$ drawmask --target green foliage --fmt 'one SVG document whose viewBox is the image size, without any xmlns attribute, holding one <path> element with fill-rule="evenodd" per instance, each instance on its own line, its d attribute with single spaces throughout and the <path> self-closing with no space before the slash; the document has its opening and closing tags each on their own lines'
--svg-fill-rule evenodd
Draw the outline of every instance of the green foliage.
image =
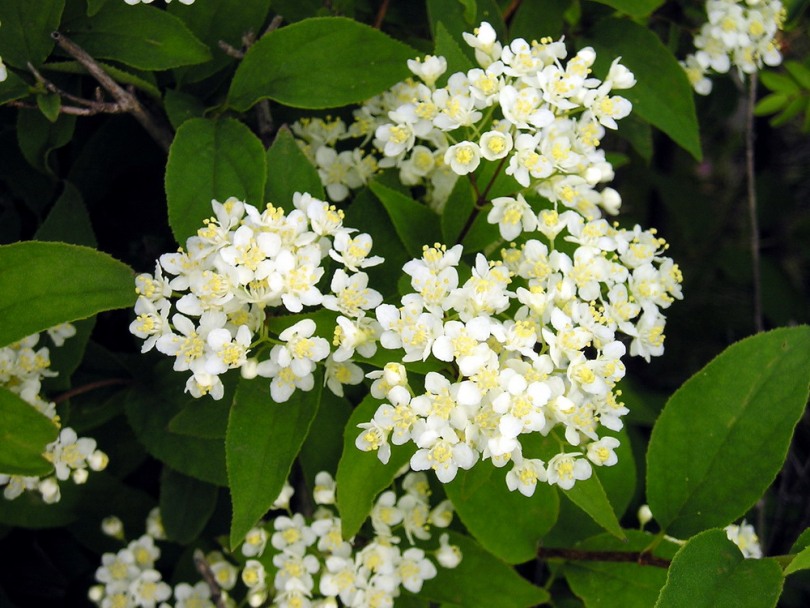
<svg viewBox="0 0 810 608">
<path fill-rule="evenodd" d="M 161 478 L 160 499 L 159 505 L 163 524 L 169 539 L 185 544 L 190 543 L 199 536 L 215 509 L 218 490 L 215 486 L 181 474 L 165 467 Z"/>
<path fill-rule="evenodd" d="M 25 2 L 0 2 L 0 22 L 3 28 L 3 33 L 0 37 L 0 55 L 6 63 L 24 70 L 29 62 L 36 66 L 42 65 L 55 45 L 50 33 L 58 28 L 65 6 L 65 0 L 43 0 L 37 3 Z"/>
<path fill-rule="evenodd" d="M 0 470 L 8 474 L 37 476 L 47 474 L 53 470 L 53 465 L 42 456 L 45 451 L 45 446 L 56 439 L 59 428 L 56 423 L 38 411 L 29 404 L 7 389 L 0 387 Z"/>
<path fill-rule="evenodd" d="M 308 193 L 317 198 L 325 197 L 322 184 L 316 169 L 299 147 L 288 128 L 282 127 L 277 133 L 272 145 L 267 151 L 267 164 L 268 172 L 265 190 L 265 200 L 278 206 L 291 211 L 294 192 Z"/>
<path fill-rule="evenodd" d="M 386 186 L 382 182 L 374 181 L 369 185 L 371 190 L 384 206 L 401 241 L 410 256 L 417 257 L 421 255 L 422 247 L 426 245 L 431 246 L 435 243 L 441 241 L 441 235 L 439 231 L 439 224 L 437 216 L 427 208 L 411 198 Z"/>
<path fill-rule="evenodd" d="M 589 479 L 575 484 L 570 490 L 564 491 L 564 495 L 592 518 L 599 525 L 619 539 L 624 539 L 625 536 L 598 476 L 594 473 Z"/>
</svg>

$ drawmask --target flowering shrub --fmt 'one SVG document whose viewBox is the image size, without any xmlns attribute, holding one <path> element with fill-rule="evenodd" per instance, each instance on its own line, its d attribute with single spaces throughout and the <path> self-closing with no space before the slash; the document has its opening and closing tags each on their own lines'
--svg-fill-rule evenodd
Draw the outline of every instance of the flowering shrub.
<svg viewBox="0 0 810 608">
<path fill-rule="evenodd" d="M 8 0 L 0 5 L 0 311 L 0 546 L 12 565 L 0 571 L 1 598 L 16 605 L 381 607 L 585 605 L 683 606 L 687 601 L 746 606 L 804 605 L 807 533 L 797 505 L 804 501 L 810 346 L 806 301 L 806 210 L 790 196 L 807 190 L 802 171 L 788 170 L 798 149 L 790 120 L 805 107 L 800 32 L 801 12 L 777 2 L 710 2 L 704 15 L 685 2 L 543 3 L 487 0 L 413 3 L 273 1 Z M 764 71 L 743 93 L 717 81 L 714 99 L 695 102 L 694 91 L 708 92 L 707 70 L 745 77 L 780 63 L 784 53 L 789 77 Z M 782 131 L 753 123 L 754 107 L 781 112 Z M 755 105 L 758 81 L 774 92 Z"/>
</svg>

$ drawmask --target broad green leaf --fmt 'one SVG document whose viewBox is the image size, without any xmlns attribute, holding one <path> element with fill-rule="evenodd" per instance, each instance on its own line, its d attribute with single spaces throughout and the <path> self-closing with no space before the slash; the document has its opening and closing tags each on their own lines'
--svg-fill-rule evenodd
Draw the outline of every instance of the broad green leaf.
<svg viewBox="0 0 810 608">
<path fill-rule="evenodd" d="M 231 196 L 255 206 L 261 206 L 264 195 L 265 179 L 265 151 L 260 141 L 243 123 L 231 118 L 209 120 L 200 118 L 188 120 L 178 129 L 170 150 L 165 179 L 170 224 L 176 240 L 182 244 L 203 225 L 203 220 L 212 216 L 211 199 L 223 202 Z"/>
<path fill-rule="evenodd" d="M 450 75 L 457 72 L 467 72 L 468 70 L 477 66 L 462 49 L 458 41 L 453 38 L 443 23 L 440 22 L 436 24 L 434 39 L 435 38 L 434 54 L 445 58 L 447 62 L 447 69 L 445 73 L 436 84 L 443 87 Z"/>
<path fill-rule="evenodd" d="M 267 151 L 266 155 L 267 169 L 267 179 L 265 189 L 265 200 L 289 211 L 293 209 L 292 199 L 295 192 L 307 192 L 318 199 L 324 199 L 325 195 L 321 181 L 317 171 L 296 142 L 288 127 L 283 126 L 277 133 L 272 145 Z"/>
<path fill-rule="evenodd" d="M 362 431 L 357 425 L 371 420 L 381 402 L 369 394 L 355 409 L 345 426 L 343 442 L 343 452 L 337 468 L 336 480 L 337 486 L 337 506 L 341 521 L 344 538 L 351 538 L 358 532 L 371 511 L 374 501 L 378 494 L 390 486 L 400 468 L 408 462 L 416 448 L 411 444 L 392 446 L 390 461 L 386 464 L 381 463 L 376 452 L 364 452 L 356 447 L 355 441 Z"/>
<path fill-rule="evenodd" d="M 528 498 L 516 491 L 511 493 L 505 483 L 505 475 L 509 466 L 498 469 L 489 461 L 480 461 L 468 471 L 459 470 L 456 478 L 444 487 L 464 525 L 485 549 L 508 563 L 516 564 L 531 560 L 535 556 L 539 542 L 555 523 L 559 508 L 559 499 L 555 490 L 545 483 L 538 483 L 534 495 Z"/>
<path fill-rule="evenodd" d="M 168 539 L 183 544 L 188 544 L 199 536 L 213 513 L 216 506 L 218 487 L 187 476 L 165 467 L 160 482 L 160 500 L 159 504 L 161 517 Z"/>
<path fill-rule="evenodd" d="M 790 549 L 790 553 L 798 553 L 804 550 L 805 548 L 810 547 L 810 528 L 806 528 L 798 537 Z"/>
<path fill-rule="evenodd" d="M 576 595 L 584 600 L 587 607 L 612 608 L 648 608 L 654 605 L 667 578 L 666 568 L 635 563 L 627 563 L 570 559 L 565 565 L 564 572 L 566 580 Z M 577 545 L 575 549 L 579 551 L 632 552 L 642 552 L 655 540 L 652 535 L 636 530 L 625 530 L 627 539 L 623 541 L 606 534 L 590 538 Z M 663 540 L 652 553 L 657 557 L 672 559 L 679 547 L 675 544 Z"/>
<path fill-rule="evenodd" d="M 390 188 L 377 181 L 370 182 L 370 188 L 384 206 L 399 237 L 409 254 L 413 257 L 421 257 L 423 245 L 429 246 L 441 241 L 441 235 L 439 218 L 429 208 L 413 199 Z"/>
<path fill-rule="evenodd" d="M 653 429 L 647 453 L 647 483 L 648 501 L 657 522 L 673 536 L 685 538 L 709 527 L 723 526 L 740 517 L 753 506 L 773 480 L 784 462 L 794 428 L 805 408 L 810 380 L 810 326 L 779 329 L 753 336 L 732 345 L 691 378 L 671 397 Z"/>
<path fill-rule="evenodd" d="M 184 391 L 187 374 L 173 371 L 169 362 L 161 361 L 157 366 L 149 365 L 147 375 L 137 384 L 126 391 L 126 417 L 137 438 L 150 454 L 175 470 L 200 480 L 222 486 L 228 485 L 225 461 L 225 447 L 222 440 L 194 437 L 173 432 L 169 428 L 170 421 L 185 407 L 197 401 Z M 221 401 L 220 405 L 227 410 L 227 402 Z"/>
<path fill-rule="evenodd" d="M 7 71 L 7 77 L 5 81 L 0 82 L 0 104 L 25 97 L 30 93 L 30 87 L 24 80 L 11 71 Z"/>
<path fill-rule="evenodd" d="M 28 61 L 38 67 L 47 57 L 55 45 L 50 33 L 58 28 L 65 5 L 65 0 L 39 0 L 35 2 L 4 0 L 0 5 L 0 56 L 6 64 L 26 70 Z"/>
<path fill-rule="evenodd" d="M 464 178 L 457 180 L 446 202 L 440 218 L 440 223 L 443 242 L 449 246 L 455 243 L 467 221 L 474 209 L 476 197 L 470 181 Z"/>
<path fill-rule="evenodd" d="M 802 88 L 810 90 L 810 67 L 795 61 L 785 61 L 785 67 L 790 75 L 797 81 Z M 763 75 L 768 72 L 762 72 Z"/>
<path fill-rule="evenodd" d="M 202 118 L 204 114 L 205 110 L 204 104 L 200 99 L 193 95 L 172 89 L 166 89 L 164 97 L 164 104 L 166 112 L 172 126 L 176 131 L 186 121 L 193 118 Z"/>
<path fill-rule="evenodd" d="M 17 136 L 20 148 L 26 160 L 34 167 L 43 173 L 54 174 L 49 162 L 49 157 L 51 152 L 66 145 L 73 137 L 76 116 L 60 115 L 56 121 L 52 123 L 40 112 L 32 110 L 20 110 L 17 117 Z"/>
<path fill-rule="evenodd" d="M 311 424 L 318 411 L 322 389 L 322 374 L 316 374 L 314 390 L 307 392 L 297 390 L 286 403 L 276 403 L 271 399 L 269 382 L 262 380 L 242 381 L 239 385 L 231 410 L 226 439 L 228 475 L 233 507 L 233 515 L 230 532 L 230 547 L 236 547 L 248 532 L 270 508 L 278 496 L 307 435 Z"/>
<path fill-rule="evenodd" d="M 109 0 L 87 0 L 87 12 L 88 16 L 92 16 L 96 14 Z"/>
<path fill-rule="evenodd" d="M 595 470 L 589 479 L 577 482 L 570 490 L 563 491 L 564 495 L 586 513 L 597 523 L 606 530 L 618 538 L 623 539 L 624 533 L 620 525 Z"/>
<path fill-rule="evenodd" d="M 810 569 L 810 547 L 806 547 L 796 555 L 785 569 L 784 572 L 785 576 L 801 570 L 806 570 Z"/>
<path fill-rule="evenodd" d="M 557 39 L 563 34 L 564 22 L 564 15 L 570 4 L 570 0 L 545 0 L 541 2 L 521 2 L 510 23 L 509 39 L 523 38 L 529 41 L 548 36 Z"/>
<path fill-rule="evenodd" d="M 36 95 L 36 100 L 37 106 L 49 122 L 54 123 L 58 119 L 61 106 L 61 96 L 56 93 L 45 93 Z"/>
<path fill-rule="evenodd" d="M 665 2 L 663 0 L 594 0 L 614 8 L 621 12 L 636 18 L 643 17 L 649 15 Z"/>
<path fill-rule="evenodd" d="M 414 49 L 371 27 L 350 19 L 338 17 L 308 19 L 276 30 L 267 35 L 249 49 L 236 71 L 228 96 L 229 103 L 238 110 L 245 111 L 261 99 L 269 98 L 288 106 L 310 109 L 337 107 L 361 102 L 385 90 L 410 75 L 406 61 L 418 54 Z"/>
<path fill-rule="evenodd" d="M 104 253 L 85 247 L 60 243 L 30 241 L 0 246 L 0 317 L 5 321 L 0 326 L 0 344 L 4 345 L 62 323 L 86 318 L 102 311 L 133 306 L 135 302 L 134 275 L 129 267 Z"/>
<path fill-rule="evenodd" d="M 131 85 L 137 89 L 146 93 L 155 99 L 160 99 L 161 94 L 154 77 L 150 72 L 139 71 L 136 74 L 134 69 L 126 70 L 114 66 L 104 62 L 98 62 L 101 67 L 118 83 Z M 60 61 L 46 64 L 42 66 L 43 71 L 76 74 L 88 74 L 87 70 L 83 65 L 76 61 Z"/>
<path fill-rule="evenodd" d="M 185 65 L 197 64 L 210 60 L 211 56 L 207 47 L 195 37 L 181 20 L 165 11 L 154 7 L 141 4 L 129 6 L 123 2 L 111 1 L 91 17 L 84 15 L 63 25 L 65 34 L 94 58 L 113 60 L 132 67 L 145 70 L 163 70 Z"/>
<path fill-rule="evenodd" d="M 322 471 L 328 471 L 334 478 L 343 448 L 343 434 L 335 430 L 345 428 L 353 408 L 347 399 L 335 395 L 326 387 L 323 392 L 320 406 L 311 426 L 310 432 L 302 448 L 299 458 L 305 477 L 310 487 L 314 485 L 315 476 Z"/>
<path fill-rule="evenodd" d="M 478 27 L 482 21 L 486 21 L 492 25 L 498 35 L 498 39 L 504 42 L 506 30 L 501 14 L 501 10 L 494 0 L 477 0 L 474 12 L 468 11 L 463 2 L 458 0 L 428 0 L 427 6 L 431 30 L 435 40 L 438 29 L 438 24 L 442 23 L 447 29 L 452 38 L 457 41 L 468 54 L 470 58 L 474 57 L 473 51 L 463 42 L 462 33 L 467 32 L 472 33 L 474 29 Z"/>
<path fill-rule="evenodd" d="M 225 439 L 229 415 L 229 409 L 220 402 L 209 399 L 205 400 L 195 400 L 187 405 L 169 422 L 168 429 L 173 433 L 209 439 Z"/>
<path fill-rule="evenodd" d="M 789 102 L 779 115 L 771 119 L 770 124 L 771 126 L 776 127 L 782 126 L 794 118 L 803 111 L 807 111 L 808 107 L 810 104 L 810 98 L 804 97 L 797 97 Z"/>
<path fill-rule="evenodd" d="M 550 597 L 547 591 L 530 583 L 511 568 L 479 546 L 474 540 L 449 530 L 449 544 L 459 547 L 462 555 L 461 563 L 454 569 L 438 568 L 439 572 L 436 578 L 424 582 L 420 595 L 436 602 L 444 602 L 468 608 L 529 608 L 548 602 Z M 434 529 L 433 534 L 438 535 L 439 531 Z"/>
<path fill-rule="evenodd" d="M 623 19 L 605 19 L 597 24 L 593 31 L 591 42 L 597 53 L 597 60 L 593 69 L 599 77 L 606 77 L 611 62 L 617 57 L 621 57 L 621 63 L 633 72 L 637 81 L 632 88 L 613 92 L 632 102 L 634 113 L 665 133 L 697 160 L 701 159 L 700 137 L 694 102 L 694 94 L 683 69 L 676 58 L 652 31 L 631 21 Z M 623 126 L 619 121 L 619 130 Z"/>
<path fill-rule="evenodd" d="M 0 386 L 0 473 L 33 476 L 45 475 L 53 470 L 53 464 L 43 457 L 46 446 L 57 438 L 60 429 L 57 424 L 14 393 Z"/>
<path fill-rule="evenodd" d="M 745 559 L 737 546 L 728 540 L 724 531 L 719 529 L 711 529 L 694 536 L 676 554 L 670 567 L 666 585 L 662 589 L 655 608 L 681 608 L 685 606 L 692 608 L 767 608 L 775 606 L 782 589 L 783 577 L 781 569 L 777 562 L 771 559 Z"/>
<path fill-rule="evenodd" d="M 79 191 L 71 182 L 65 182 L 64 189 L 62 193 L 35 234 L 35 239 L 39 241 L 55 241 L 91 247 L 96 247 L 97 243 L 90 218 Z"/>
<path fill-rule="evenodd" d="M 759 75 L 761 81 L 764 86 L 772 91 L 788 95 L 796 94 L 800 92 L 800 87 L 796 80 L 787 75 L 769 71 L 764 71 Z"/>
</svg>

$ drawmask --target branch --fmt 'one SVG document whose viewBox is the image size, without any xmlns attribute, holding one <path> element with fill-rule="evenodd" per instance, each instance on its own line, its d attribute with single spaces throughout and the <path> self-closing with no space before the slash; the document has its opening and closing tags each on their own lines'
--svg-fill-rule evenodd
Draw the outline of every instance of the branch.
<svg viewBox="0 0 810 608">
<path fill-rule="evenodd" d="M 62 105 L 59 109 L 59 113 L 67 115 L 80 116 L 91 116 L 101 114 L 119 114 L 127 112 L 119 104 L 106 102 L 91 102 L 93 105 L 86 107 L 81 107 Z M 16 100 L 7 103 L 7 106 L 25 109 L 38 109 L 38 105 Z"/>
<path fill-rule="evenodd" d="M 509 21 L 509 20 L 517 10 L 522 2 L 522 0 L 511 0 L 510 4 L 503 10 L 502 17 L 505 23 Z"/>
<path fill-rule="evenodd" d="M 754 142 L 755 137 L 754 126 L 754 106 L 756 102 L 757 74 L 753 73 L 749 77 L 748 101 L 746 111 L 745 141 L 746 147 L 746 179 L 748 208 L 750 227 L 750 241 L 753 287 L 753 309 L 755 329 L 757 333 L 764 331 L 764 324 L 762 306 L 761 266 L 760 257 L 760 240 L 757 207 L 756 187 L 755 183 Z"/>
<path fill-rule="evenodd" d="M 131 114 L 147 131 L 154 140 L 168 153 L 173 137 L 170 129 L 166 126 L 159 124 L 158 120 L 143 107 L 135 95 L 123 88 L 111 77 L 102 68 L 87 52 L 58 31 L 54 31 L 51 35 L 59 47 L 83 66 L 90 74 L 116 101 L 123 111 Z"/>
<path fill-rule="evenodd" d="M 389 0 L 383 0 L 377 12 L 373 26 L 376 29 L 380 29 L 387 13 L 389 5 Z"/>
<path fill-rule="evenodd" d="M 593 561 L 627 563 L 635 563 L 642 566 L 652 566 L 667 569 L 671 561 L 645 552 L 599 551 L 592 551 L 558 548 L 540 548 L 537 555 L 539 559 L 550 559 L 559 558 L 574 561 Z"/>
<path fill-rule="evenodd" d="M 222 590 L 216 580 L 215 575 L 206 561 L 203 553 L 200 549 L 196 549 L 193 554 L 193 558 L 196 568 L 207 584 L 211 593 L 211 600 L 217 608 L 226 608 Z"/>
<path fill-rule="evenodd" d="M 58 404 L 68 400 L 73 397 L 98 389 L 110 386 L 131 384 L 132 381 L 128 379 L 118 378 L 112 378 L 93 382 L 73 388 L 59 395 L 53 399 L 54 403 Z"/>
</svg>

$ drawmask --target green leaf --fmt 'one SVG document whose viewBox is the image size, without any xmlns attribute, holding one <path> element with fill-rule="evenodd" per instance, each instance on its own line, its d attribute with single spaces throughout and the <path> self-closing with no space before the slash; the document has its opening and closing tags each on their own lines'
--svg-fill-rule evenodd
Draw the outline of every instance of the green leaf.
<svg viewBox="0 0 810 608">
<path fill-rule="evenodd" d="M 620 539 L 624 540 L 625 536 L 595 470 L 589 479 L 575 483 L 570 490 L 563 491 L 564 495 L 586 513 L 597 523 L 610 533 Z"/>
<path fill-rule="evenodd" d="M 779 329 L 753 336 L 732 345 L 692 377 L 671 397 L 653 429 L 647 453 L 647 484 L 649 504 L 656 519 L 671 535 L 684 538 L 710 527 L 723 526 L 740 517 L 753 506 L 775 477 L 784 462 L 794 428 L 801 416 L 807 401 L 810 378 L 810 326 Z"/>
<path fill-rule="evenodd" d="M 132 70 L 128 71 L 104 62 L 98 62 L 105 72 L 113 78 L 117 83 L 130 85 L 146 93 L 158 101 L 161 96 L 160 90 L 158 88 L 154 76 L 149 72 L 140 71 L 134 74 Z M 76 61 L 60 61 L 46 64 L 42 66 L 43 71 L 76 74 L 88 74 L 87 69 L 83 65 Z"/>
<path fill-rule="evenodd" d="M 395 478 L 399 469 L 409 462 L 411 456 L 415 451 L 415 447 L 411 444 L 392 446 L 390 461 L 386 464 L 380 463 L 376 452 L 363 452 L 355 446 L 355 441 L 361 432 L 357 425 L 371 420 L 382 401 L 375 399 L 369 394 L 355 409 L 345 426 L 343 442 L 343 452 L 338 465 L 336 477 L 337 491 L 336 503 L 341 520 L 344 538 L 351 538 L 358 532 L 371 511 L 375 499 L 380 492 L 389 487 Z"/>
<path fill-rule="evenodd" d="M 269 382 L 262 380 L 240 381 L 231 411 L 226 438 L 227 463 L 233 508 L 230 536 L 230 547 L 236 547 L 248 532 L 269 509 L 278 496 L 307 435 L 311 424 L 318 411 L 322 389 L 322 377 L 320 373 L 315 377 L 315 388 L 308 392 L 297 390 L 286 403 L 276 403 L 271 399 Z"/>
<path fill-rule="evenodd" d="M 446 202 L 440 218 L 440 223 L 443 242 L 449 245 L 455 243 L 463 228 L 474 209 L 476 198 L 475 193 L 469 180 L 463 178 L 457 180 Z"/>
<path fill-rule="evenodd" d="M 468 471 L 460 470 L 453 481 L 445 485 L 445 489 L 463 523 L 485 549 L 508 563 L 520 563 L 534 559 L 541 538 L 551 529 L 557 518 L 559 507 L 557 492 L 547 484 L 538 483 L 534 495 L 528 498 L 516 491 L 511 493 L 505 483 L 505 469 L 498 469 L 489 461 L 481 461 Z"/>
<path fill-rule="evenodd" d="M 87 15 L 92 16 L 99 12 L 103 7 L 109 0 L 87 0 Z"/>
<path fill-rule="evenodd" d="M 203 220 L 212 216 L 211 200 L 215 199 L 221 202 L 232 196 L 250 204 L 260 206 L 264 195 L 266 169 L 264 148 L 258 138 L 242 123 L 234 119 L 209 120 L 200 118 L 187 120 L 178 130 L 170 150 L 165 179 L 170 225 L 178 243 L 184 244 L 187 237 L 194 235 L 203 224 Z"/>
<path fill-rule="evenodd" d="M 570 4 L 570 0 L 545 0 L 541 2 L 521 2 L 510 23 L 509 38 L 512 39 L 520 37 L 529 41 L 547 36 L 557 39 L 563 34 L 564 22 L 564 15 Z"/>
<path fill-rule="evenodd" d="M 102 311 L 133 306 L 136 298 L 134 287 L 134 275 L 129 267 L 104 253 L 85 247 L 66 244 L 30 241 L 0 246 L 0 317 L 5 321 L 0 326 L 0 344 L 4 345 L 62 323 L 88 317 Z"/>
<path fill-rule="evenodd" d="M 806 97 L 797 97 L 791 101 L 783 110 L 780 114 L 771 119 L 770 124 L 775 127 L 782 126 L 794 118 L 804 110 L 805 112 L 810 106 L 810 98 Z"/>
<path fill-rule="evenodd" d="M 636 18 L 645 17 L 649 15 L 665 2 L 662 0 L 594 0 L 614 8 L 621 12 Z"/>
<path fill-rule="evenodd" d="M 17 121 L 17 136 L 20 148 L 26 160 L 34 167 L 43 173 L 53 174 L 49 161 L 50 152 L 66 145 L 72 138 L 76 121 L 76 116 L 60 115 L 55 123 L 50 122 L 42 113 L 30 110 L 23 110 L 18 112 Z"/>
<path fill-rule="evenodd" d="M 43 457 L 46 446 L 57 438 L 60 429 L 57 424 L 18 396 L 5 388 L 0 386 L 0 472 L 7 474 L 36 476 L 45 475 L 53 470 L 53 464 Z"/>
<path fill-rule="evenodd" d="M 97 244 L 90 218 L 79 191 L 71 182 L 65 182 L 64 190 L 35 234 L 35 239 L 41 241 L 58 241 L 91 247 L 95 247 Z"/>
<path fill-rule="evenodd" d="M 185 65 L 197 64 L 210 60 L 211 56 L 207 47 L 193 35 L 181 20 L 165 11 L 154 7 L 141 4 L 129 6 L 123 2 L 113 1 L 108 3 L 92 17 L 83 15 L 63 25 L 66 35 L 94 58 L 114 60 L 129 66 L 145 70 L 163 70 Z"/>
<path fill-rule="evenodd" d="M 168 539 L 183 544 L 188 544 L 199 536 L 213 513 L 216 506 L 218 491 L 217 487 L 179 473 L 167 467 L 163 471 L 160 482 L 160 514 Z"/>
<path fill-rule="evenodd" d="M 758 101 L 754 109 L 754 114 L 757 116 L 761 116 L 775 113 L 783 108 L 788 103 L 789 99 L 787 95 L 780 93 L 774 93 L 764 97 Z"/>
<path fill-rule="evenodd" d="M 621 63 L 633 72 L 637 81 L 634 87 L 616 92 L 633 103 L 633 112 L 665 133 L 697 160 L 701 159 L 699 126 L 696 117 L 693 92 L 684 71 L 671 51 L 667 49 L 656 35 L 645 27 L 624 19 L 605 19 L 597 24 L 593 32 L 592 43 L 597 53 L 597 60 L 593 70 L 601 77 L 606 77 L 610 65 L 616 57 L 621 57 Z"/>
<path fill-rule="evenodd" d="M 26 82 L 12 71 L 7 70 L 7 77 L 5 81 L 0 82 L 0 104 L 26 97 L 30 92 L 30 87 Z"/>
<path fill-rule="evenodd" d="M 65 0 L 40 0 L 33 2 L 7 0 L 0 3 L 0 24 L 0 56 L 6 64 L 25 70 L 29 61 L 36 67 L 43 63 L 55 45 L 51 33 L 58 28 L 65 5 Z"/>
<path fill-rule="evenodd" d="M 38 94 L 36 97 L 37 106 L 49 122 L 54 123 L 58 119 L 61 106 L 61 96 L 57 93 Z"/>
<path fill-rule="evenodd" d="M 171 125 L 176 131 L 186 121 L 193 118 L 202 118 L 205 111 L 205 107 L 201 100 L 193 95 L 172 89 L 166 89 L 164 99 L 164 105 Z"/>
<path fill-rule="evenodd" d="M 204 400 L 196 399 L 191 403 L 187 404 L 169 423 L 168 428 L 173 433 L 208 439 L 225 439 L 229 415 L 229 409 L 219 402 L 209 399 Z"/>
<path fill-rule="evenodd" d="M 775 606 L 783 585 L 782 571 L 777 562 L 771 559 L 745 559 L 737 546 L 727 539 L 724 530 L 712 529 L 691 538 L 676 554 L 670 567 L 666 585 L 662 589 L 655 608 L 680 608 L 686 606 L 693 608 L 767 608 Z"/>
<path fill-rule="evenodd" d="M 798 553 L 810 546 L 810 528 L 806 528 L 798 537 L 790 549 L 790 553 Z"/>
<path fill-rule="evenodd" d="M 266 155 L 267 169 L 267 179 L 265 189 L 265 200 L 287 210 L 293 210 L 292 200 L 295 192 L 306 192 L 319 199 L 325 199 L 323 187 L 317 171 L 296 142 L 289 128 L 284 125 L 277 133 L 272 145 L 267 151 Z"/>
<path fill-rule="evenodd" d="M 800 88 L 797 81 L 787 75 L 769 71 L 762 71 L 759 76 L 764 86 L 772 91 L 789 95 L 795 94 L 800 92 Z"/>
<path fill-rule="evenodd" d="M 589 561 L 572 559 L 565 564 L 564 575 L 573 592 L 579 597 L 583 599 L 588 607 L 611 608 L 648 608 L 654 605 L 662 588 L 666 582 L 667 572 L 664 568 L 633 563 L 622 563 L 606 561 Z M 591 551 L 640 552 L 646 549 L 655 540 L 652 535 L 636 530 L 625 530 L 627 540 L 621 541 L 613 536 L 605 534 L 589 538 L 576 546 L 576 550 Z M 655 549 L 652 555 L 670 560 L 678 550 L 678 545 L 664 540 Z"/>
<path fill-rule="evenodd" d="M 344 429 L 352 412 L 352 407 L 347 399 L 335 395 L 329 390 L 324 388 L 321 404 L 311 426 L 310 432 L 302 448 L 299 458 L 306 479 L 310 486 L 314 485 L 315 476 L 322 471 L 328 471 L 334 478 L 343 448 L 343 436 L 335 429 Z"/>
<path fill-rule="evenodd" d="M 434 212 L 419 202 L 384 185 L 378 181 L 374 180 L 370 183 L 370 188 L 384 206 L 399 237 L 409 254 L 413 257 L 421 257 L 423 245 L 431 245 L 441 240 L 440 224 L 439 219 Z"/>
<path fill-rule="evenodd" d="M 788 72 L 802 88 L 810 90 L 810 67 L 795 61 L 787 61 L 784 65 Z M 766 73 L 768 72 L 761 72 L 761 75 Z"/>
<path fill-rule="evenodd" d="M 802 551 L 798 553 L 784 570 L 784 575 L 788 575 L 801 570 L 806 570 L 810 569 L 810 547 L 805 547 Z"/>
<path fill-rule="evenodd" d="M 474 3 L 476 11 L 469 11 L 462 1 L 456 0 L 428 0 L 427 6 L 431 29 L 435 40 L 439 23 L 443 24 L 453 39 L 459 42 L 463 41 L 462 32 L 471 32 L 478 27 L 482 21 L 486 21 L 492 25 L 495 30 L 500 41 L 505 42 L 506 29 L 499 6 L 494 0 L 479 0 Z M 464 42 L 464 49 L 471 59 L 474 55 L 472 50 Z"/>
<path fill-rule="evenodd" d="M 434 54 L 438 56 L 444 56 L 447 62 L 447 70 L 437 83 L 440 86 L 446 83 L 449 76 L 457 72 L 465 72 L 477 66 L 464 52 L 458 43 L 447 30 L 443 23 L 440 22 L 436 24 L 435 33 L 435 43 Z"/>
<path fill-rule="evenodd" d="M 410 75 L 406 61 L 418 54 L 414 49 L 367 25 L 340 16 L 308 19 L 276 30 L 265 36 L 249 49 L 236 71 L 228 96 L 229 103 L 238 110 L 245 111 L 261 99 L 269 98 L 288 106 L 310 109 L 337 107 L 361 102 L 385 90 Z"/>
<path fill-rule="evenodd" d="M 548 602 L 550 597 L 547 591 L 530 583 L 511 568 L 484 550 L 472 539 L 452 531 L 448 531 L 449 543 L 458 547 L 462 555 L 461 561 L 455 569 L 445 569 L 440 567 L 438 576 L 424 582 L 420 595 L 435 602 L 444 602 L 468 608 L 527 608 Z"/>
</svg>

